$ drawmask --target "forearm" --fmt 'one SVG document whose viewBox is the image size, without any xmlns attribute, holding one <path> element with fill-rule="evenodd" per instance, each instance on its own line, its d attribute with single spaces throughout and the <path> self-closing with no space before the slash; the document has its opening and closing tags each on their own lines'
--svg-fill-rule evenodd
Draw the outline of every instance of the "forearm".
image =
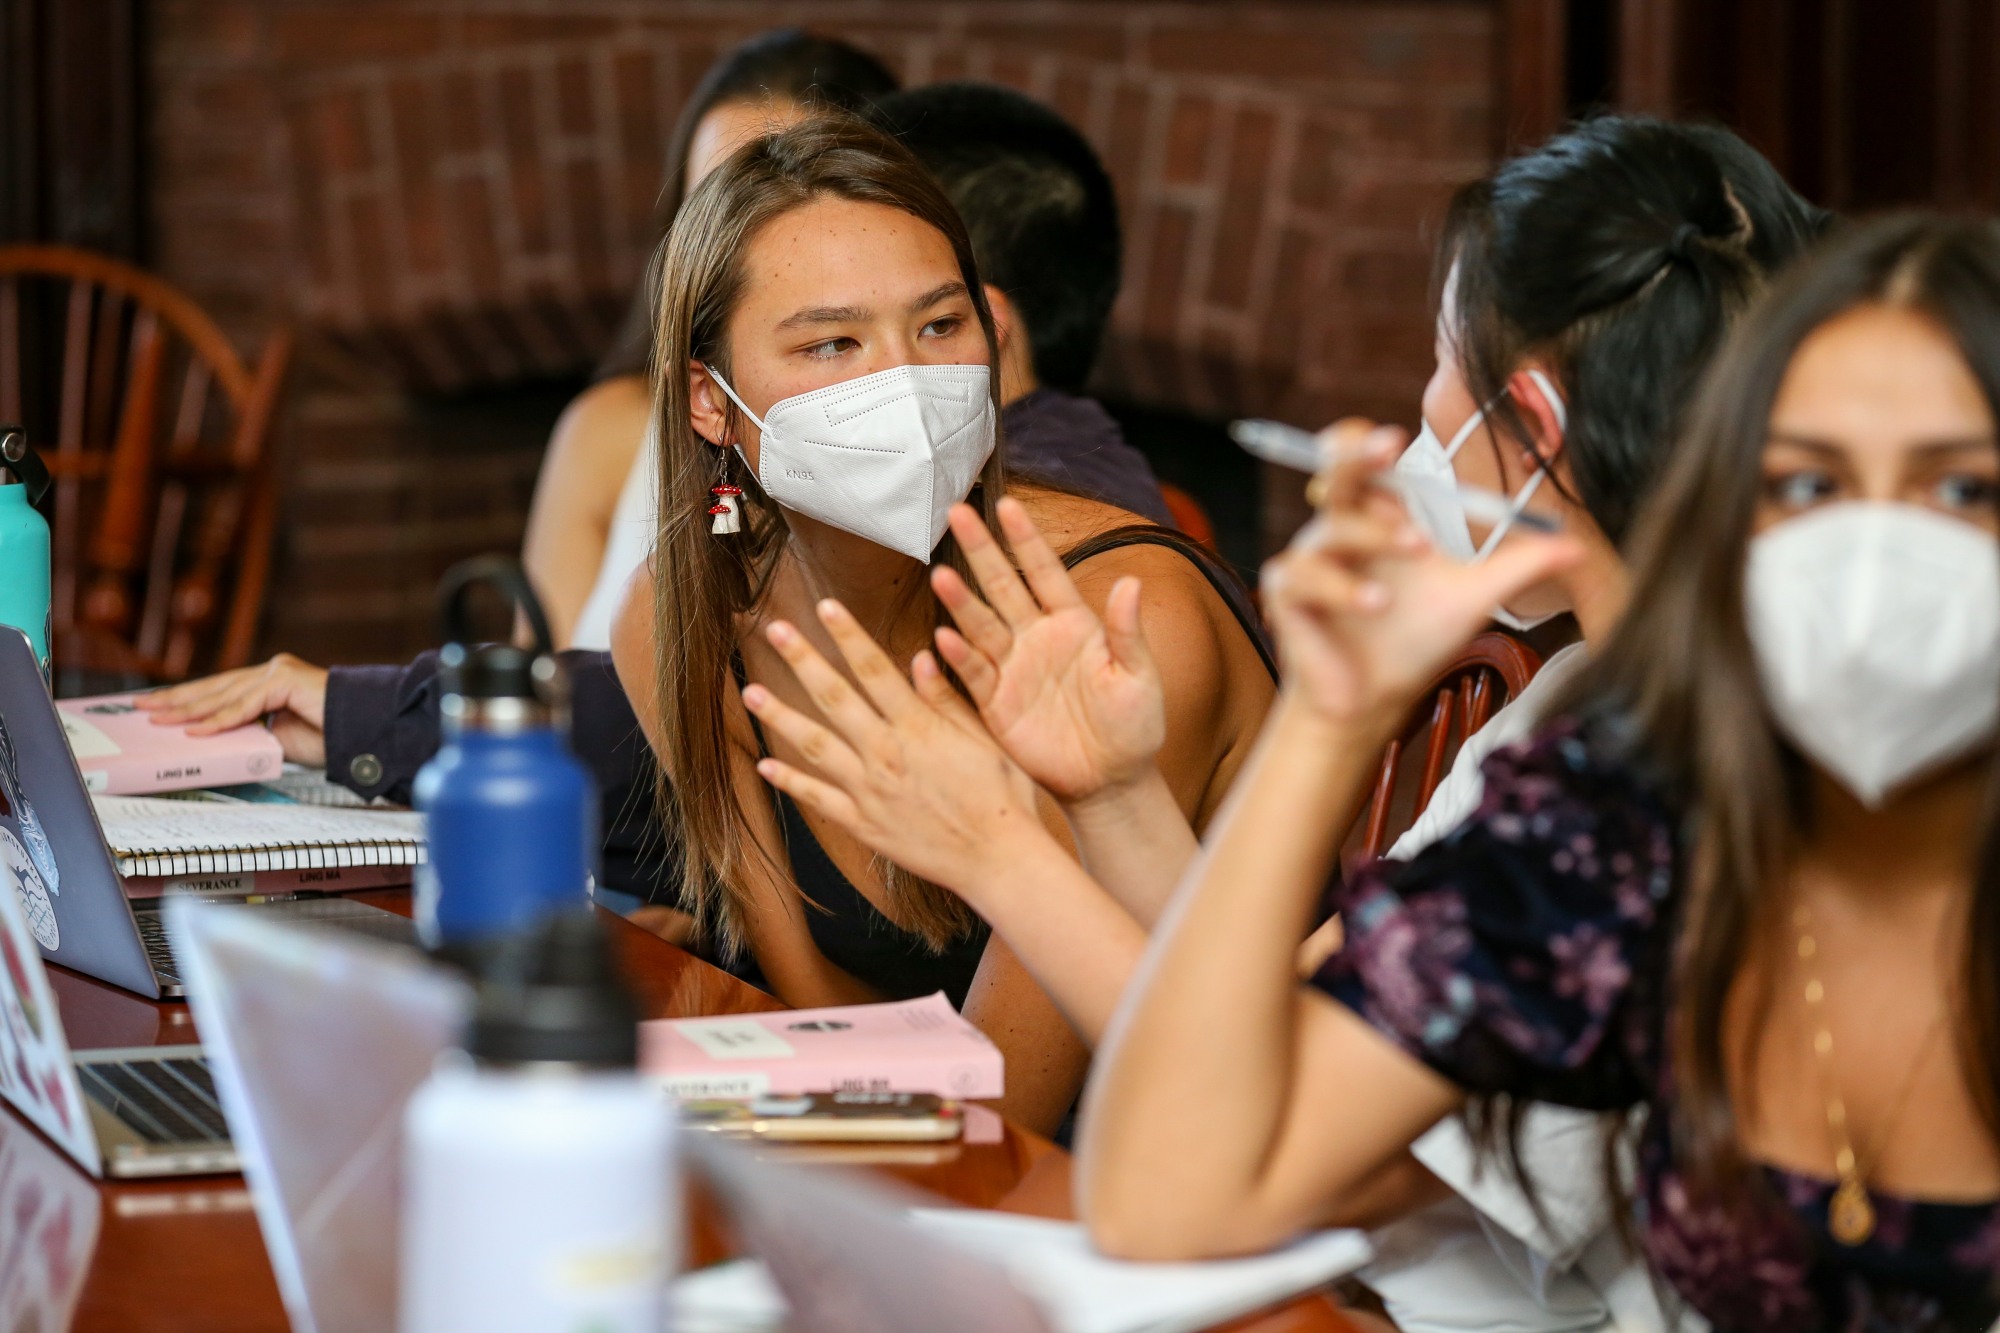
<svg viewBox="0 0 2000 1333">
<path fill-rule="evenodd" d="M 968 898 L 1078 1032 L 1093 1047 L 1101 1040 L 1125 987 L 1143 955 L 1147 940 L 1146 929 L 1051 837 L 1024 847 L 1015 847 L 975 885 L 968 885 Z"/>
<path fill-rule="evenodd" d="M 1376 751 L 1296 705 L 1281 704 L 1167 914 L 1102 1046 L 1087 1108 L 1079 1190 L 1087 1210 L 1109 1216 L 1114 1231 L 1168 1203 L 1158 1184 L 1171 1163 L 1173 1213 L 1185 1219 L 1249 1217 L 1267 1192 L 1272 1164 L 1288 1134 L 1287 1111 L 1298 1076 L 1301 997 L 1292 961 L 1346 830 L 1327 815 L 1366 773 Z M 1272 1222 L 1246 1220 L 1244 1234 L 1266 1242 Z M 1344 1166 L 1372 1172 L 1379 1163 L 1363 1153 Z M 1335 1165 L 1329 1186 L 1352 1186 Z"/>
<path fill-rule="evenodd" d="M 407 805 L 415 774 L 437 749 L 440 741 L 436 652 L 427 652 L 405 666 L 330 667 L 327 677 L 324 722 L 328 777 L 365 797 L 381 797 Z"/>
<path fill-rule="evenodd" d="M 1110 897 L 1142 927 L 1149 931 L 1156 923 L 1200 847 L 1192 828 L 1159 768 L 1150 765 L 1139 779 L 1063 807 L 1082 865 Z"/>
<path fill-rule="evenodd" d="M 571 747 L 595 780 L 600 800 L 602 836 L 600 877 L 602 884 L 653 902 L 676 903 L 679 878 L 678 851 L 659 826 L 654 760 L 607 654 L 569 651 L 558 655 L 570 680 Z M 426 652 L 405 666 L 333 667 L 328 672 L 324 719 L 328 777 L 363 795 L 409 804 L 415 775 L 442 744 L 437 653 Z"/>
</svg>

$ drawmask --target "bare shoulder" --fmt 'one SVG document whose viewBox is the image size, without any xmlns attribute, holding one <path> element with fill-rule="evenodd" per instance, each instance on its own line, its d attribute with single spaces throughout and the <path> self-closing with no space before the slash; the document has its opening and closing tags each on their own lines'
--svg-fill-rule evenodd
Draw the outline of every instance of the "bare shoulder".
<svg viewBox="0 0 2000 1333">
<path fill-rule="evenodd" d="M 1152 523 L 1150 519 L 1104 502 L 1017 480 L 1011 481 L 1007 493 L 1022 504 L 1052 547 L 1059 552 L 1068 550 L 1087 539 L 1122 527 Z"/>
<path fill-rule="evenodd" d="M 629 469 L 645 435 L 652 407 L 650 388 L 643 376 L 618 376 L 595 383 L 571 400 L 558 419 L 551 441 L 551 451 L 559 451 L 570 464 L 619 471 Z"/>
<path fill-rule="evenodd" d="M 1071 568 L 1071 577 L 1086 600 L 1099 609 L 1117 580 L 1128 575 L 1143 580 L 1149 622 L 1163 613 L 1233 620 L 1231 612 L 1187 553 L 1159 542 L 1136 542 L 1092 555 Z M 1095 500 L 1037 487 L 1016 486 L 1010 493 L 1023 503 L 1053 549 L 1064 557 L 1094 537 L 1137 525 L 1153 525 L 1150 519 Z"/>
<path fill-rule="evenodd" d="M 1235 615 L 1188 552 L 1156 542 L 1135 542 L 1091 555 L 1071 568 L 1071 577 L 1083 599 L 1101 614 L 1114 584 L 1128 576 L 1141 582 L 1141 625 L 1157 661 L 1163 664 L 1166 687 L 1172 703 L 1188 703 L 1228 691 L 1235 641 L 1244 638 Z M 1093 537 L 1151 521 L 1102 502 L 1036 488 L 1022 488 L 1015 491 L 1057 553 L 1066 554 Z"/>
</svg>

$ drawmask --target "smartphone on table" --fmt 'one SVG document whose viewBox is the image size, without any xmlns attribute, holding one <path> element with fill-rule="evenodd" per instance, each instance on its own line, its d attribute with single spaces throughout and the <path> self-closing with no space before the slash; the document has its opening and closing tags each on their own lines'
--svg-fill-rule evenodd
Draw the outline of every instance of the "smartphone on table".
<svg viewBox="0 0 2000 1333">
<path fill-rule="evenodd" d="M 681 1122 L 687 1127 L 733 1137 L 773 1142 L 894 1142 L 931 1143 L 959 1139 L 963 1133 L 964 1116 L 962 1104 L 930 1094 L 875 1092 L 840 1092 L 791 1096 L 766 1096 L 749 1100 L 697 1100 L 680 1103 Z"/>
</svg>

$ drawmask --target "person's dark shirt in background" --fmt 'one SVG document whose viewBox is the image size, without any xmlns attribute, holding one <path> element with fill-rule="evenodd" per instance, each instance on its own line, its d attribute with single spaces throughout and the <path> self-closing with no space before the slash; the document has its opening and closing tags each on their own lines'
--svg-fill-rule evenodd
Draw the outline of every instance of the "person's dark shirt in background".
<svg viewBox="0 0 2000 1333">
<path fill-rule="evenodd" d="M 1119 507 L 1165 526 L 1174 524 L 1147 458 L 1126 441 L 1117 423 L 1096 400 L 1042 386 L 1004 407 L 1002 419 L 1009 475 Z"/>
</svg>

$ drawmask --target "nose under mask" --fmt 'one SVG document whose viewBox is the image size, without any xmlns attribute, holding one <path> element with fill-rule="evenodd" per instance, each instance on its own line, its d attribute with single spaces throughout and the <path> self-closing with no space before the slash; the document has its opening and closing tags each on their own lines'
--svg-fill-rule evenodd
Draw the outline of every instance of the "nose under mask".
<svg viewBox="0 0 2000 1333">
<path fill-rule="evenodd" d="M 1486 560 L 1507 534 L 1546 476 L 1546 466 L 1539 466 L 1510 499 L 1508 517 L 1494 526 L 1483 543 L 1475 549 L 1453 462 L 1471 434 L 1487 419 L 1491 402 L 1480 407 L 1458 430 L 1447 445 L 1440 442 L 1427 420 L 1395 464 L 1411 519 L 1438 551 L 1465 564 Z M 1546 396 L 1561 430 L 1566 430 L 1566 408 L 1552 381 L 1540 369 L 1526 371 Z M 1491 611 L 1494 620 L 1516 631 L 1527 631 L 1551 619 L 1557 612 L 1530 617 L 1517 615 L 1501 605 Z"/>
<path fill-rule="evenodd" d="M 761 433 L 757 477 L 764 492 L 784 507 L 927 564 L 946 529 L 950 507 L 968 495 L 995 446 L 995 422 L 988 366 L 907 364 L 781 400 L 759 418 L 711 366 L 708 372 L 734 404 L 758 425 Z"/>
<path fill-rule="evenodd" d="M 2000 547 L 1991 535 L 1969 524 L 1907 503 L 1851 502 L 1830 505 L 1779 524 L 1752 540 L 1744 578 L 1746 625 L 1769 709 L 1779 728 L 1797 747 L 1872 809 L 1896 791 L 1992 741 L 2000 713 Z"/>
</svg>

